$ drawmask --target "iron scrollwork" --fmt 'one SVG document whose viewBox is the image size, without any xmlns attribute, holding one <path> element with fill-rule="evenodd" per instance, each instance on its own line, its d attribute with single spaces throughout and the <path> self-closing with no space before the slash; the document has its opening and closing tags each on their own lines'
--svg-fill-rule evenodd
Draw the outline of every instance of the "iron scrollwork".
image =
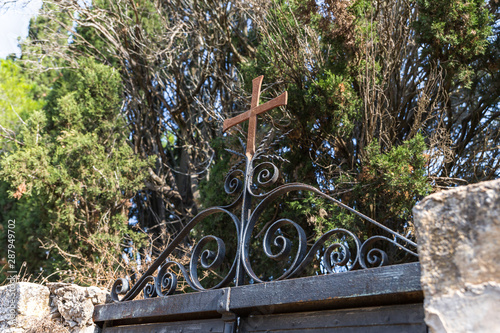
<svg viewBox="0 0 500 333">
<path fill-rule="evenodd" d="M 365 269 L 389 264 L 389 256 L 385 251 L 377 246 L 377 242 L 386 242 L 395 246 L 411 256 L 419 257 L 415 251 L 416 243 L 315 188 L 309 185 L 298 183 L 286 184 L 267 190 L 268 187 L 276 183 L 279 172 L 277 166 L 270 161 L 262 162 L 263 156 L 273 158 L 273 155 L 265 155 L 265 150 L 258 149 L 252 158 L 239 153 L 246 166 L 246 171 L 236 168 L 231 169 L 225 179 L 224 188 L 226 193 L 236 197 L 232 203 L 228 205 L 206 209 L 193 218 L 152 264 L 137 282 L 131 288 L 127 279 L 121 278 L 115 281 L 111 293 L 114 301 L 122 301 L 133 300 L 142 290 L 145 298 L 166 296 L 174 294 L 178 282 L 177 275 L 169 270 L 173 267 L 177 269 L 191 288 L 196 291 L 226 287 L 231 284 L 240 285 L 248 281 L 255 283 L 266 282 L 253 270 L 249 252 L 256 223 L 266 209 L 291 192 L 310 192 L 356 215 L 368 223 L 384 231 L 385 235 L 375 235 L 363 241 L 354 233 L 346 229 L 340 228 L 332 229 L 317 238 L 313 245 L 308 246 L 306 231 L 297 223 L 287 218 L 276 219 L 264 231 L 264 237 L 262 241 L 263 252 L 268 258 L 278 261 L 287 260 L 291 262 L 287 269 L 279 276 L 274 276 L 272 280 L 281 280 L 296 277 L 317 257 L 318 252 L 322 250 L 322 265 L 325 273 L 329 274 L 357 269 Z M 210 270 L 220 266 L 226 255 L 226 245 L 222 239 L 211 235 L 201 238 L 192 250 L 188 269 L 178 262 L 168 259 L 174 250 L 196 225 L 213 214 L 225 214 L 234 222 L 236 232 L 237 250 L 228 272 L 217 285 L 205 289 L 199 281 L 198 268 Z M 295 229 L 296 239 L 290 239 L 277 232 L 286 227 Z M 238 217 L 230 211 L 236 207 L 241 207 L 241 216 Z M 214 244 L 215 250 L 204 249 L 208 243 Z M 251 201 L 260 200 L 252 211 Z M 292 245 L 295 241 L 295 246 L 292 254 Z M 339 242 L 338 238 L 346 241 Z"/>
<path fill-rule="evenodd" d="M 244 121 L 249 121 L 247 145 L 242 144 L 247 154 L 229 150 L 242 159 L 229 171 L 225 181 L 224 188 L 226 193 L 236 197 L 230 205 L 208 208 L 195 216 L 181 231 L 131 288 L 127 279 L 119 278 L 112 286 L 111 294 L 113 301 L 124 301 L 133 300 L 142 290 L 145 298 L 171 295 L 175 292 L 177 285 L 177 276 L 169 269 L 176 268 L 191 288 L 196 291 L 226 287 L 232 283 L 237 286 L 249 282 L 257 283 L 265 281 L 254 272 L 250 255 L 252 236 L 258 220 L 266 209 L 291 192 L 308 192 L 350 212 L 362 220 L 382 231 L 385 235 L 381 234 L 370 237 L 362 242 L 356 234 L 344 228 L 332 229 L 322 235 L 308 248 L 306 232 L 299 224 L 287 218 L 274 219 L 264 230 L 265 234 L 262 242 L 264 254 L 272 260 L 291 262 L 280 276 L 273 276 L 272 281 L 296 277 L 322 252 L 322 266 L 325 273 L 334 273 L 385 265 L 389 264 L 389 256 L 383 249 L 376 246 L 381 242 L 392 244 L 410 256 L 417 257 L 415 242 L 309 185 L 298 183 L 286 184 L 272 188 L 279 178 L 279 170 L 272 160 L 287 162 L 281 156 L 271 154 L 272 149 L 283 136 L 271 143 L 271 131 L 264 137 L 259 147 L 255 150 L 255 143 L 257 116 L 275 107 L 287 105 L 287 92 L 259 106 L 260 90 L 263 76 L 253 79 L 253 92 L 250 110 L 233 118 L 224 121 L 223 131 Z M 176 248 L 202 220 L 214 214 L 224 214 L 234 222 L 236 233 L 236 252 L 228 270 L 215 286 L 206 288 L 201 284 L 198 269 L 210 270 L 218 268 L 226 259 L 226 245 L 221 238 L 210 235 L 201 238 L 192 250 L 188 269 L 178 262 L 169 258 Z M 296 239 L 292 239 L 279 231 L 285 228 L 295 229 Z M 241 207 L 241 213 L 239 218 L 230 211 Z M 210 250 L 205 247 L 209 244 L 213 244 Z M 257 203 L 253 209 L 252 201 Z M 239 167 L 245 165 L 244 171 Z"/>
</svg>

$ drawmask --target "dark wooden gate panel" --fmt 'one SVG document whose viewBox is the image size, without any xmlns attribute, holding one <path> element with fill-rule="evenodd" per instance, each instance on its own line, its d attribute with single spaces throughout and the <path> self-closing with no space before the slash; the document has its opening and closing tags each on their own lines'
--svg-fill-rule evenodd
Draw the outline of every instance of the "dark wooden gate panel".
<svg viewBox="0 0 500 333">
<path fill-rule="evenodd" d="M 416 304 L 337 310 L 333 310 L 309 312 L 272 315 L 253 315 L 245 318 L 241 318 L 240 333 L 297 333 L 302 332 L 321 333 L 325 332 L 342 333 L 427 333 L 427 328 L 424 322 L 424 314 L 422 304 Z"/>
</svg>

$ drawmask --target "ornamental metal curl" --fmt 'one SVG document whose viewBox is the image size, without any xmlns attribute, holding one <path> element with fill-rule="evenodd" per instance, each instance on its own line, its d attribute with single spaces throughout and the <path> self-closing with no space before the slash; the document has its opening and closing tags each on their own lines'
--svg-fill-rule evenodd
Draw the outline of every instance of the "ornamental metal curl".
<svg viewBox="0 0 500 333">
<path fill-rule="evenodd" d="M 322 235 L 308 248 L 306 231 L 297 223 L 287 218 L 275 218 L 260 232 L 265 232 L 262 244 L 264 255 L 273 260 L 289 263 L 287 268 L 278 276 L 272 276 L 273 281 L 296 277 L 320 256 L 324 274 L 331 274 L 358 269 L 365 269 L 389 264 L 391 259 L 387 253 L 376 245 L 383 242 L 394 246 L 417 259 L 415 242 L 309 185 L 298 183 L 286 184 L 269 189 L 279 179 L 279 170 L 275 164 L 262 159 L 285 161 L 281 157 L 269 154 L 270 147 L 274 146 L 276 142 L 270 143 L 270 133 L 263 138 L 264 147 L 246 149 L 246 154 L 230 151 L 242 159 L 229 171 L 225 179 L 224 189 L 227 194 L 236 197 L 230 205 L 208 208 L 201 212 L 188 223 L 130 289 L 128 279 L 121 278 L 116 280 L 112 287 L 111 296 L 114 301 L 124 301 L 133 300 L 142 290 L 145 298 L 154 297 L 162 297 L 174 294 L 178 285 L 177 276 L 171 269 L 176 268 L 190 287 L 196 291 L 226 287 L 231 284 L 237 285 L 265 282 L 254 271 L 250 257 L 250 251 L 257 222 L 266 209 L 277 203 L 277 201 L 292 192 L 310 193 L 350 212 L 369 224 L 383 231 L 385 235 L 375 235 L 363 241 L 353 232 L 343 228 L 332 229 Z M 206 218 L 215 214 L 223 214 L 230 217 L 235 225 L 237 248 L 234 258 L 226 258 L 226 245 L 223 239 L 210 235 L 201 238 L 192 250 L 188 269 L 178 262 L 169 259 L 175 249 L 195 227 Z M 205 288 L 200 281 L 197 270 L 212 270 L 220 267 L 225 259 L 232 260 L 229 270 L 216 285 L 210 288 Z M 281 95 L 279 101 L 258 106 L 258 101 L 252 101 L 252 107 L 258 109 L 256 114 L 250 112 L 245 116 L 225 124 L 225 128 L 236 125 L 236 120 L 252 120 L 256 122 L 256 115 L 266 111 L 264 107 L 280 105 L 286 104 L 286 95 Z M 291 239 L 282 233 L 285 228 L 293 228 L 297 235 L 295 239 Z M 240 219 L 229 210 L 240 209 Z M 215 250 L 205 249 L 209 243 L 215 244 Z M 245 163 L 245 172 L 239 167 Z"/>
</svg>

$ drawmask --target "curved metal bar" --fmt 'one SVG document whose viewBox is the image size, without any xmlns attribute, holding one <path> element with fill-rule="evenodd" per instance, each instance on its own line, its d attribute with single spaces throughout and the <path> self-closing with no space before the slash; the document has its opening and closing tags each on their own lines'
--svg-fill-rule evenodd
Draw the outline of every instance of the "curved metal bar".
<svg viewBox="0 0 500 333">
<path fill-rule="evenodd" d="M 266 197 L 269 193 L 257 194 L 253 192 L 252 187 L 254 185 L 265 187 L 275 184 L 278 179 L 279 175 L 279 171 L 277 167 L 273 163 L 269 162 L 263 162 L 254 167 L 251 167 L 246 178 L 247 178 L 247 190 L 253 198 L 262 198 Z M 257 171 L 257 183 L 253 183 L 253 177 Z M 272 173 L 266 168 L 267 167 L 272 167 Z M 252 160 L 250 166 L 255 160 L 255 155 Z"/>
<path fill-rule="evenodd" d="M 264 237 L 264 250 L 266 255 L 270 258 L 277 261 L 285 260 L 289 257 L 291 250 L 291 241 L 283 236 L 279 236 L 274 239 L 274 244 L 281 247 L 280 251 L 276 254 L 273 254 L 271 250 L 271 238 L 278 229 L 284 226 L 289 225 L 293 226 L 298 231 L 299 245 L 294 260 L 287 271 L 283 274 L 274 280 L 282 280 L 288 277 L 302 261 L 307 251 L 307 243 L 306 234 L 302 227 L 296 223 L 288 219 L 280 219 L 272 224 L 268 229 Z M 264 282 L 254 272 L 249 262 L 248 253 L 248 246 L 244 246 L 244 250 L 243 261 L 249 263 L 244 266 L 249 276 L 258 282 Z"/>
<path fill-rule="evenodd" d="M 157 279 L 158 278 L 152 277 L 153 279 L 152 283 L 147 283 L 145 287 L 143 289 L 144 297 L 145 299 L 152 298 L 157 296 L 156 288 L 155 287 Z"/>
<path fill-rule="evenodd" d="M 335 243 L 329 246 L 325 251 L 323 258 L 324 265 L 328 273 L 334 273 L 333 268 L 330 263 L 331 255 L 336 248 L 341 248 L 345 253 L 343 258 L 335 263 L 336 266 L 343 266 L 350 270 L 357 268 L 361 244 L 361 242 L 358 237 L 348 230 L 340 228 L 330 230 L 321 236 L 313 245 L 299 266 L 294 271 L 290 273 L 290 277 L 297 276 L 301 271 L 307 267 L 314 258 L 317 251 L 321 250 L 328 239 L 337 234 L 346 234 L 354 240 L 356 247 L 355 256 L 350 267 L 346 267 L 348 262 L 351 257 L 351 252 L 345 244 Z"/>
<path fill-rule="evenodd" d="M 184 266 L 179 263 L 175 261 L 166 261 L 164 265 L 162 265 L 155 280 L 155 288 L 157 296 L 164 296 L 171 295 L 175 292 L 177 284 L 177 276 L 167 270 L 174 265 L 178 267 L 189 286 L 197 291 L 197 288 L 191 280 L 189 275 Z M 162 291 L 167 288 L 166 292 Z"/>
<path fill-rule="evenodd" d="M 219 207 L 213 207 L 201 212 L 190 221 L 180 232 L 160 255 L 129 291 L 128 288 L 128 283 L 124 283 L 125 279 L 120 279 L 116 280 L 112 287 L 111 294 L 113 301 L 126 301 L 135 298 L 146 285 L 148 283 L 153 279 L 153 274 L 189 233 L 197 224 L 207 217 L 216 213 L 225 213 L 231 217 L 236 227 L 237 234 L 240 235 L 240 224 L 239 220 L 235 215 L 223 208 Z M 121 299 L 117 296 L 124 293 L 126 292 L 125 296 Z M 238 254 L 236 255 L 235 261 L 237 260 Z M 238 244 L 239 242 L 239 235 L 238 237 Z"/>
<path fill-rule="evenodd" d="M 236 169 L 229 172 L 225 178 L 224 187 L 225 192 L 230 195 L 237 195 L 237 198 L 233 202 L 228 205 L 220 206 L 220 208 L 227 209 L 231 209 L 235 207 L 242 202 L 243 195 L 244 183 L 239 179 L 235 177 L 235 174 L 241 173 L 244 179 L 245 174 L 241 169 Z"/>
<path fill-rule="evenodd" d="M 168 262 L 161 267 L 155 282 L 155 286 L 156 294 L 161 297 L 174 294 L 177 286 L 177 275 L 171 272 L 166 270 L 172 265 L 177 264 L 178 267 L 182 267 L 181 271 L 186 280 L 190 282 L 189 277 L 183 266 L 175 262 Z M 166 292 L 162 291 L 166 288 Z"/>
<path fill-rule="evenodd" d="M 222 239 L 210 235 L 202 238 L 195 247 L 191 256 L 190 265 L 190 273 L 191 279 L 197 290 L 207 290 L 200 283 L 198 278 L 197 267 L 198 260 L 199 258 L 203 268 L 208 269 L 216 269 L 222 265 L 225 255 L 225 245 Z M 208 289 L 215 289 L 227 286 L 233 279 L 235 275 L 238 255 L 233 262 L 232 266 L 228 274 L 215 286 Z M 217 244 L 217 253 L 208 250 L 202 251 L 203 247 L 211 241 L 215 241 Z"/>
<path fill-rule="evenodd" d="M 119 295 L 125 294 L 129 289 L 129 283 L 127 279 L 123 278 L 118 278 L 113 284 L 112 288 L 111 289 L 111 296 L 113 300 L 118 300 L 119 298 L 118 294 Z"/>
<path fill-rule="evenodd" d="M 386 252 L 382 250 L 377 248 L 373 248 L 368 251 L 370 245 L 371 245 L 378 241 L 383 241 L 388 242 L 396 246 L 402 250 L 418 258 L 418 254 L 406 248 L 392 239 L 380 235 L 376 235 L 369 238 L 362 244 L 360 251 L 359 259 L 361 267 L 365 269 L 371 267 L 377 267 L 386 265 L 390 262 Z M 367 260 L 370 265 L 367 265 Z"/>
<path fill-rule="evenodd" d="M 333 198 L 327 195 L 315 188 L 309 185 L 298 183 L 290 183 L 277 187 L 266 194 L 264 199 L 259 203 L 252 213 L 247 224 L 244 229 L 242 239 L 243 243 L 242 250 L 242 259 L 243 265 L 246 271 L 254 280 L 256 276 L 251 266 L 249 258 L 249 244 L 253 230 L 259 217 L 269 205 L 271 203 L 277 198 L 289 192 L 296 191 L 307 191 L 312 192 L 321 197 L 329 200 L 341 207 L 355 214 L 361 218 L 375 225 L 389 233 L 395 237 L 407 243 L 416 247 L 416 243 L 395 232 L 389 228 L 361 213 Z M 394 243 L 403 248 L 402 244 Z M 260 282 L 263 280 L 257 279 L 255 280 Z M 406 250 L 410 253 L 412 253 L 410 250 Z"/>
</svg>

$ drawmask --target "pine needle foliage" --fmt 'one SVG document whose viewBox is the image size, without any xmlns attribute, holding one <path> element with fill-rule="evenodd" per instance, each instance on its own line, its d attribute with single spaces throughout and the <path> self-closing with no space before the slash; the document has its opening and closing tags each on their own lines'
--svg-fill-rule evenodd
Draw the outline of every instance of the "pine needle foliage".
<svg viewBox="0 0 500 333">
<path fill-rule="evenodd" d="M 34 197 L 41 211 L 37 218 L 18 222 L 23 225 L 23 233 L 19 233 L 18 243 L 28 243 L 29 238 L 44 245 L 32 254 L 25 253 L 26 258 L 44 251 L 50 260 L 38 261 L 27 260 L 35 271 L 42 267 L 49 273 L 60 271 L 54 278 L 77 278 L 77 282 L 86 284 L 97 276 L 80 276 L 82 266 L 91 263 L 107 266 L 110 271 L 114 271 L 124 247 L 131 241 L 140 246 L 143 236 L 129 227 L 128 216 L 132 198 L 143 185 L 147 161 L 142 161 L 133 154 L 124 131 L 125 122 L 120 113 L 122 101 L 120 78 L 116 70 L 91 60 L 83 60 L 79 69 L 64 71 L 62 76 L 54 85 L 43 111 L 34 112 L 26 122 L 26 127 L 21 130 L 20 137 L 23 143 L 2 158 L 0 176 L 11 185 L 10 195 L 20 197 Z M 106 252 L 112 253 L 116 259 L 111 261 Z"/>
</svg>

